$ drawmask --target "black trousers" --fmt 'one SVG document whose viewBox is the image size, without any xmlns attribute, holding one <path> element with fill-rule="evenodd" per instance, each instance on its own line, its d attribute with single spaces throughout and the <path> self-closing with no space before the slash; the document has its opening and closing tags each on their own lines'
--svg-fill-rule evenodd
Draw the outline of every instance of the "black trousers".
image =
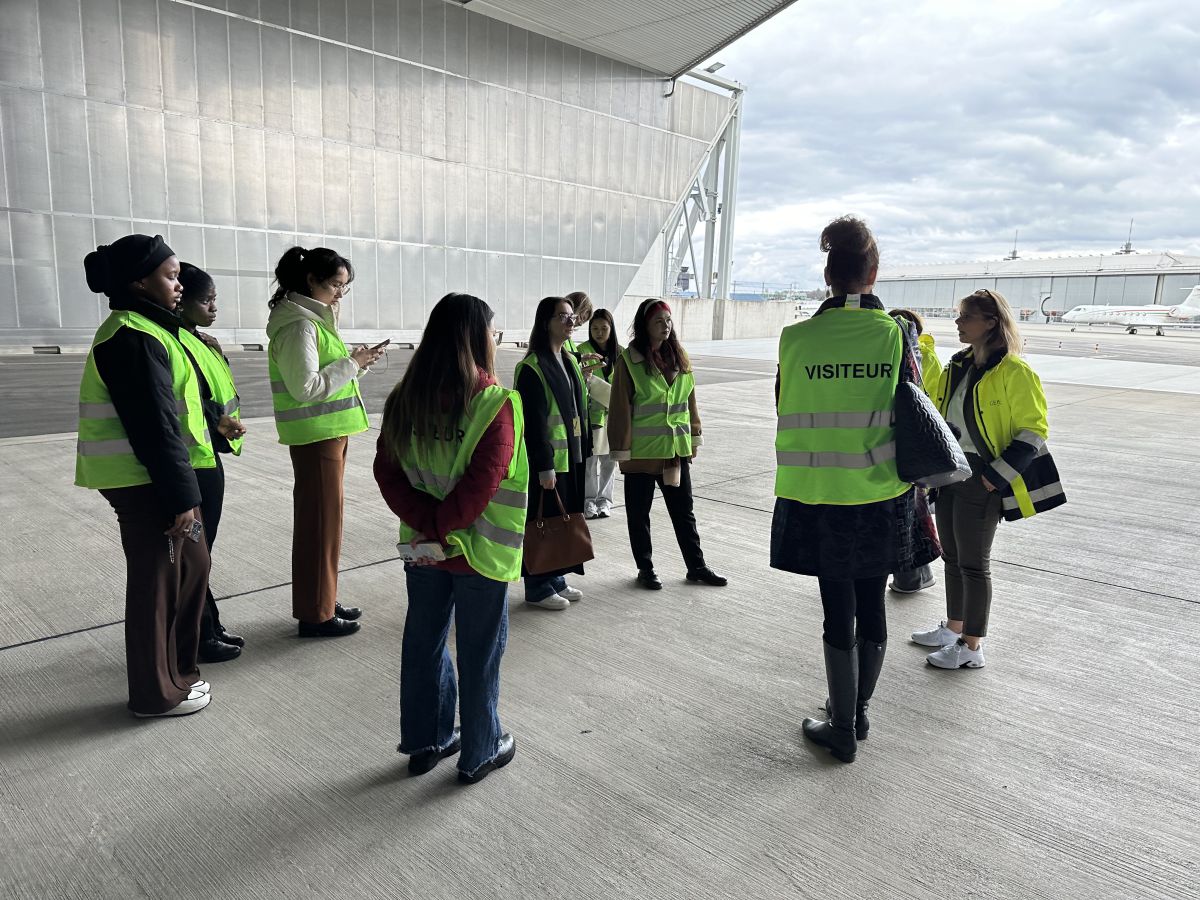
<svg viewBox="0 0 1200 900">
<path fill-rule="evenodd" d="M 676 487 L 664 486 L 662 474 L 629 473 L 624 475 L 624 494 L 628 531 L 634 560 L 639 570 L 653 569 L 650 517 L 656 485 L 662 492 L 674 529 L 677 541 L 689 573 L 705 567 L 694 513 L 689 459 L 682 459 L 681 463 L 680 484 Z"/>
<path fill-rule="evenodd" d="M 842 650 L 848 650 L 855 646 L 856 632 L 866 641 L 880 644 L 887 640 L 885 597 L 887 575 L 851 580 L 818 578 L 824 616 L 824 639 L 829 645 Z"/>
<path fill-rule="evenodd" d="M 210 553 L 215 540 L 222 513 L 225 487 L 225 476 L 219 454 L 214 469 L 195 469 L 196 478 L 201 495 L 201 510 L 204 522 L 204 535 Z M 214 638 L 221 624 L 216 602 L 209 585 L 206 591 L 206 595 L 200 626 L 200 637 L 201 641 Z"/>
</svg>

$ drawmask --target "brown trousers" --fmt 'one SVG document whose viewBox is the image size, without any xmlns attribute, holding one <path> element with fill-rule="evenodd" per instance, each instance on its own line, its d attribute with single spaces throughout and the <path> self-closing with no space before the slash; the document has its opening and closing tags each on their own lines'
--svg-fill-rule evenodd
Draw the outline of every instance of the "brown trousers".
<svg viewBox="0 0 1200 900">
<path fill-rule="evenodd" d="M 153 485 L 101 490 L 117 515 L 127 567 L 125 635 L 130 710 L 142 713 L 161 713 L 173 708 L 187 698 L 190 685 L 199 681 L 198 656 L 200 621 L 205 602 L 210 566 L 209 554 L 205 542 L 169 538 L 164 534 L 175 518 L 163 510 Z"/>
<path fill-rule="evenodd" d="M 327 621 L 335 615 L 340 554 L 343 530 L 343 514 L 344 498 L 343 483 L 348 437 L 340 437 L 309 444 L 289 447 L 295 478 L 294 495 L 294 522 L 292 556 L 292 577 L 293 617 L 303 622 L 315 623 Z"/>
</svg>

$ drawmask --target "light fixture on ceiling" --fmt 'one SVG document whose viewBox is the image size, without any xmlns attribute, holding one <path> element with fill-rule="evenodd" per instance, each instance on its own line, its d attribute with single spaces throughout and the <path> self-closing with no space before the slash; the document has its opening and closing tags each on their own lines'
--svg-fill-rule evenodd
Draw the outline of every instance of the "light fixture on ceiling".
<svg viewBox="0 0 1200 900">
<path fill-rule="evenodd" d="M 705 67 L 703 71 L 713 74 L 722 68 L 724 68 L 725 64 L 721 62 L 714 62 L 706 67 Z"/>
</svg>

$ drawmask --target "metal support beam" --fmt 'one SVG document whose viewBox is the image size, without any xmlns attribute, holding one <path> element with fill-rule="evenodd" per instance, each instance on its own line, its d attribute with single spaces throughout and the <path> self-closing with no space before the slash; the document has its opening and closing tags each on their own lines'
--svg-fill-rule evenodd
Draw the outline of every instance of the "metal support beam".
<svg viewBox="0 0 1200 900">
<path fill-rule="evenodd" d="M 685 264 L 690 261 L 696 294 L 702 298 L 728 299 L 732 280 L 732 243 L 738 169 L 742 99 L 744 86 L 706 73 L 689 72 L 688 75 L 731 91 L 731 107 L 724 124 L 700 163 L 685 195 L 668 218 L 663 230 L 663 295 L 679 293 L 679 280 Z M 702 241 L 702 250 L 697 253 L 696 240 Z M 700 232 L 695 231 L 702 220 L 705 225 Z"/>
</svg>

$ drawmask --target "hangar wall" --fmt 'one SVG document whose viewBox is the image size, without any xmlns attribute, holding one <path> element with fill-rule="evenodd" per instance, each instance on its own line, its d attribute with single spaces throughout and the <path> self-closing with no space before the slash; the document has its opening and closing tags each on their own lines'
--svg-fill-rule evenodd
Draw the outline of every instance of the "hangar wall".
<svg viewBox="0 0 1200 900">
<path fill-rule="evenodd" d="M 581 288 L 610 308 L 618 303 L 731 108 L 728 96 L 680 82 L 669 98 L 659 76 L 439 0 L 85 0 L 5 0 L 0 59 L 0 345 L 86 344 L 108 308 L 83 282 L 82 256 L 96 245 L 133 231 L 163 234 L 182 258 L 210 270 L 220 290 L 218 333 L 240 341 L 260 340 L 274 261 L 291 244 L 332 246 L 352 258 L 358 276 L 342 307 L 342 326 L 351 336 L 419 330 L 432 303 L 449 289 L 465 289 L 493 303 L 501 327 L 524 328 L 539 297 Z"/>
</svg>

